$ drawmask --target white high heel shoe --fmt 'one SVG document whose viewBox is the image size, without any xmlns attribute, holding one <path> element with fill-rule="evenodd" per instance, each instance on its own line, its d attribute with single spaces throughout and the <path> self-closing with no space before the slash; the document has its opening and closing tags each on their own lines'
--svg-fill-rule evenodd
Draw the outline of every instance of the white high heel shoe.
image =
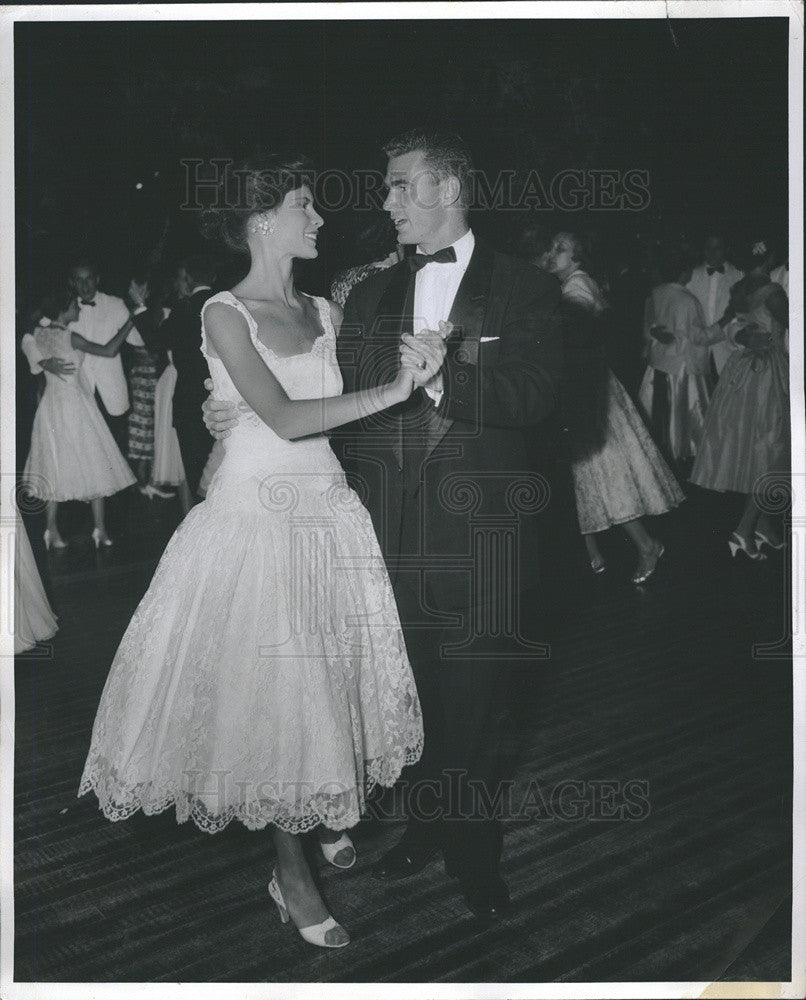
<svg viewBox="0 0 806 1000">
<path fill-rule="evenodd" d="M 355 848 L 348 834 L 345 831 L 338 840 L 332 843 L 319 842 L 325 860 L 334 867 L 341 870 L 346 870 L 352 868 L 356 862 L 356 853 Z M 353 855 L 352 859 L 348 865 L 337 864 L 335 858 L 341 851 L 348 848 L 352 849 Z"/>
<path fill-rule="evenodd" d="M 139 492 L 151 501 L 156 496 L 165 499 L 170 499 L 174 497 L 175 493 L 165 491 L 151 483 L 149 483 L 139 487 Z"/>
<path fill-rule="evenodd" d="M 47 529 L 44 533 L 44 542 L 48 551 L 52 547 L 57 550 L 62 550 L 67 548 L 67 543 L 62 540 L 61 537 Z"/>
<path fill-rule="evenodd" d="M 103 532 L 99 529 L 95 528 L 92 533 L 92 539 L 97 550 L 101 544 L 105 547 L 110 547 L 115 543 Z"/>
<path fill-rule="evenodd" d="M 748 540 L 734 531 L 730 537 L 728 544 L 732 557 L 736 556 L 737 552 L 741 551 L 751 559 L 758 561 L 763 561 L 767 559 L 767 555 L 759 550 L 758 548 L 750 549 Z"/>
<path fill-rule="evenodd" d="M 349 944 L 349 940 L 337 943 L 328 943 L 325 938 L 329 930 L 342 927 L 329 914 L 325 921 L 315 925 L 297 929 L 304 940 L 313 945 L 325 948 L 341 948 Z M 289 923 L 290 917 L 277 878 L 276 868 L 272 873 L 272 878 L 268 885 L 268 891 L 277 906 L 282 923 Z"/>
<path fill-rule="evenodd" d="M 755 538 L 757 549 L 761 550 L 761 545 L 765 544 L 774 550 L 779 550 L 785 547 L 785 539 L 778 539 L 774 541 L 763 532 L 761 531 L 756 531 Z"/>
</svg>

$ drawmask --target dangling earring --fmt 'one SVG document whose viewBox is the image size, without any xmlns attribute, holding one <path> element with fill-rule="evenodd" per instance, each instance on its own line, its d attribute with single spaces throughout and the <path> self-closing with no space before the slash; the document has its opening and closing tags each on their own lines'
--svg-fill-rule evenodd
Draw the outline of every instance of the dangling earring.
<svg viewBox="0 0 806 1000">
<path fill-rule="evenodd" d="M 250 228 L 250 232 L 266 236 L 271 235 L 275 230 L 275 225 L 267 212 L 257 216 L 255 222 Z"/>
</svg>

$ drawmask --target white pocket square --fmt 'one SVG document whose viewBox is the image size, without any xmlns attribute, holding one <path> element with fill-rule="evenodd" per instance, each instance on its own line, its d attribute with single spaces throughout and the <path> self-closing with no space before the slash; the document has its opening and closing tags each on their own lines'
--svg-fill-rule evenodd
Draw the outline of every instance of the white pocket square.
<svg viewBox="0 0 806 1000">
<path fill-rule="evenodd" d="M 495 336 L 491 337 L 480 337 L 480 343 L 486 343 L 500 340 L 500 336 Z"/>
</svg>

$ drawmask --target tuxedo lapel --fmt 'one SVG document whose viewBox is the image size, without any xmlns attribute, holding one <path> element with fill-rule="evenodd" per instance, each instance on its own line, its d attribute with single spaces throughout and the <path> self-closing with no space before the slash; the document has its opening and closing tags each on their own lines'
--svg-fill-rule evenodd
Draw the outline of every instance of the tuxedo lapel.
<svg viewBox="0 0 806 1000">
<path fill-rule="evenodd" d="M 486 304 L 491 282 L 493 253 L 484 243 L 477 242 L 467 268 L 457 291 L 449 317 L 454 329 L 449 342 L 455 350 L 460 341 L 479 340 L 484 320 Z"/>
<path fill-rule="evenodd" d="M 473 343 L 476 351 L 483 327 L 492 274 L 492 251 L 484 244 L 477 241 L 469 263 L 458 289 L 448 319 L 454 326 L 448 341 L 448 353 L 455 352 L 461 344 Z M 442 416 L 435 410 L 428 426 L 426 449 L 426 458 L 432 453 L 454 422 Z"/>
</svg>

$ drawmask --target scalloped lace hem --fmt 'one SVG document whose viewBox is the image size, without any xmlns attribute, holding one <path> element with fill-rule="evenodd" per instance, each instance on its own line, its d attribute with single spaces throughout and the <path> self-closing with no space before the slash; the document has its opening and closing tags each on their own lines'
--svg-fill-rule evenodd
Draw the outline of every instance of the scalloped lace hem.
<svg viewBox="0 0 806 1000">
<path fill-rule="evenodd" d="M 177 823 L 183 823 L 190 819 L 203 833 L 218 833 L 234 821 L 240 822 L 249 830 L 260 830 L 271 824 L 290 834 L 303 834 L 322 824 L 335 831 L 353 827 L 360 821 L 367 798 L 376 787 L 391 787 L 398 779 L 404 767 L 417 762 L 422 753 L 424 739 L 420 738 L 392 761 L 388 757 L 365 763 L 365 786 L 336 794 L 318 793 L 310 796 L 302 803 L 268 799 L 258 799 L 229 805 L 220 810 L 213 810 L 199 797 L 174 783 L 167 783 L 159 790 L 153 782 L 129 788 L 112 778 L 102 760 L 87 763 L 78 792 L 79 797 L 94 790 L 101 811 L 108 820 L 115 822 L 127 819 L 140 810 L 145 815 L 157 815 L 175 806 Z"/>
</svg>

